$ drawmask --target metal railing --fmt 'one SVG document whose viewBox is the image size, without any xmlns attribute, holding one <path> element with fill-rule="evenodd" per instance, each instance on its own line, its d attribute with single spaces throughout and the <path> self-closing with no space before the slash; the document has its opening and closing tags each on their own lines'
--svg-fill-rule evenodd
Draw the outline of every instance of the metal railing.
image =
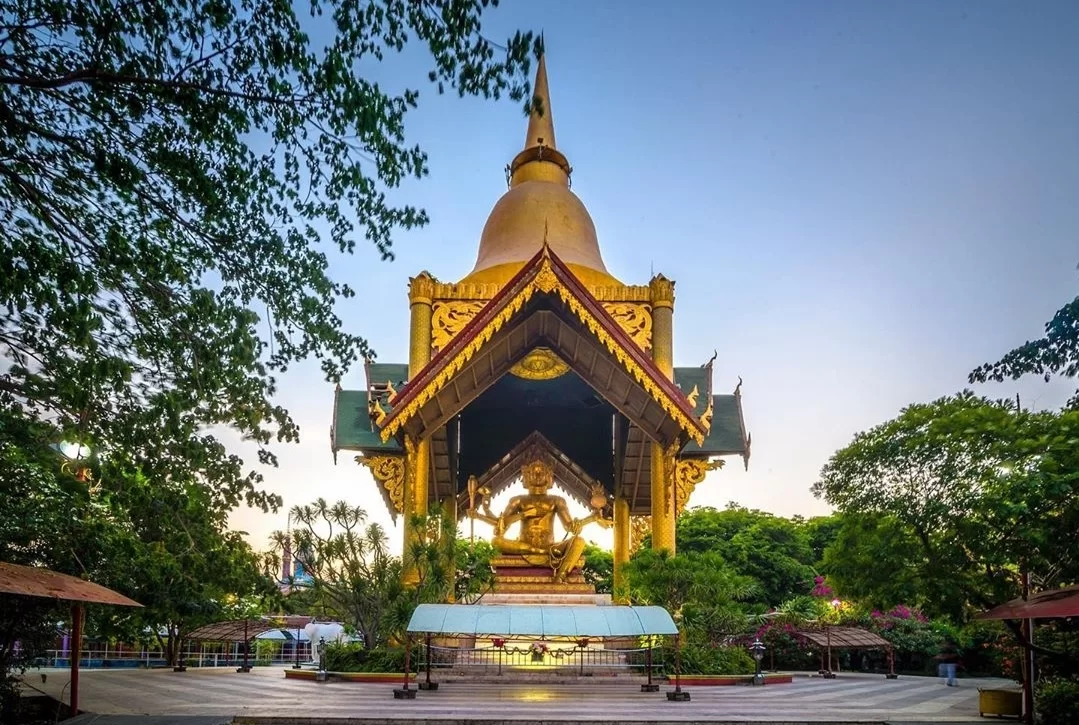
<svg viewBox="0 0 1079 725">
<path fill-rule="evenodd" d="M 501 674 L 508 670 L 524 670 L 557 674 L 585 676 L 597 674 L 630 673 L 645 675 L 650 666 L 654 677 L 660 675 L 665 670 L 660 648 L 609 649 L 595 646 L 578 646 L 571 643 L 546 642 L 540 643 L 519 643 L 507 642 L 500 647 L 458 648 L 442 646 L 420 646 L 416 663 L 417 670 L 425 671 L 429 652 L 430 668 L 485 674 Z"/>
<path fill-rule="evenodd" d="M 147 649 L 92 647 L 83 649 L 80 655 L 80 668 L 95 669 L 124 668 L 150 668 L 167 666 L 166 654 L 159 650 Z M 217 647 L 210 651 L 196 645 L 188 645 L 181 650 L 178 661 L 188 667 L 235 667 L 241 665 L 244 658 L 242 645 L 225 648 Z M 311 664 L 312 656 L 309 643 L 301 643 L 296 652 L 290 647 L 279 650 L 271 654 L 259 654 L 253 645 L 248 654 L 248 664 L 252 666 Z M 46 655 L 34 663 L 37 667 L 67 668 L 71 662 L 71 652 L 67 649 L 47 650 Z"/>
</svg>

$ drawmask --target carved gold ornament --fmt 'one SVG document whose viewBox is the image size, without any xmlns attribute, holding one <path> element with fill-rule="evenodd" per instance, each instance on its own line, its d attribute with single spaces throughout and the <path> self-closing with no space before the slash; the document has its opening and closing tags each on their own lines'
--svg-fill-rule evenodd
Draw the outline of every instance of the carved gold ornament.
<svg viewBox="0 0 1079 725">
<path fill-rule="evenodd" d="M 651 305 L 617 302 L 611 302 L 602 304 L 606 310 L 619 325 L 643 351 L 651 351 L 652 325 Z"/>
<path fill-rule="evenodd" d="M 508 371 L 519 378 L 530 380 L 549 380 L 559 377 L 569 371 L 569 365 L 562 360 L 555 352 L 545 347 L 537 347 L 529 352 Z"/>
<path fill-rule="evenodd" d="M 687 399 L 691 406 L 695 409 L 697 405 L 699 394 L 699 390 L 697 385 L 694 385 L 692 391 L 687 395 Z"/>
<path fill-rule="evenodd" d="M 376 421 L 381 428 L 380 435 L 385 443 L 398 432 L 402 426 L 454 378 L 475 355 L 524 305 L 538 291 L 555 293 L 631 376 L 699 446 L 704 440 L 704 430 L 699 420 L 685 413 L 675 400 L 663 390 L 646 370 L 637 363 L 620 343 L 608 334 L 596 317 L 592 315 L 568 288 L 559 281 L 552 267 L 550 258 L 545 258 L 535 276 L 518 291 L 492 319 L 479 329 L 458 354 L 449 359 L 434 377 L 403 407 L 395 410 L 389 422 L 382 416 Z"/>
<path fill-rule="evenodd" d="M 707 431 L 710 431 L 712 421 L 714 413 L 713 407 L 714 401 L 711 397 L 709 397 L 707 407 L 700 417 L 701 422 Z"/>
<path fill-rule="evenodd" d="M 677 441 L 663 450 L 663 470 L 664 478 L 663 482 L 664 506 L 665 510 L 669 513 L 675 502 L 675 495 L 678 463 L 677 454 L 680 446 Z"/>
<path fill-rule="evenodd" d="M 680 515 L 685 508 L 688 501 L 697 484 L 704 480 L 707 471 L 716 470 L 723 467 L 725 461 L 721 460 L 710 461 L 706 459 L 677 459 L 675 463 L 675 509 L 676 515 Z"/>
<path fill-rule="evenodd" d="M 486 303 L 475 301 L 438 301 L 433 304 L 432 321 L 432 352 L 437 352 L 447 345 L 474 316 L 484 307 Z"/>
<path fill-rule="evenodd" d="M 651 516 L 633 516 L 630 520 L 630 554 L 635 553 L 640 547 L 645 537 L 651 530 Z"/>
<path fill-rule="evenodd" d="M 356 462 L 369 468 L 377 484 L 382 487 L 392 505 L 394 513 L 404 513 L 405 460 L 403 456 L 397 455 L 391 455 L 369 456 L 359 455 L 355 457 Z"/>
</svg>

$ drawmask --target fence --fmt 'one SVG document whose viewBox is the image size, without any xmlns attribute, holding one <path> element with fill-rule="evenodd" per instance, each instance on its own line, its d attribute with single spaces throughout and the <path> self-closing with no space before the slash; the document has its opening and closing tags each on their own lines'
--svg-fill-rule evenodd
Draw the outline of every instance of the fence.
<svg viewBox="0 0 1079 725">
<path fill-rule="evenodd" d="M 80 658 L 80 668 L 148 668 L 169 666 L 164 652 L 155 649 L 94 644 L 83 648 Z M 188 667 L 236 667 L 243 663 L 243 643 L 219 644 L 185 643 L 178 660 Z M 266 645 L 259 646 L 259 642 L 280 643 L 272 640 L 254 640 L 248 655 L 248 664 L 253 666 L 274 665 L 287 665 L 312 662 L 310 643 L 302 642 L 294 648 L 292 642 L 269 651 Z M 40 667 L 66 668 L 70 666 L 71 654 L 70 649 L 48 650 L 46 656 L 34 664 Z"/>
</svg>

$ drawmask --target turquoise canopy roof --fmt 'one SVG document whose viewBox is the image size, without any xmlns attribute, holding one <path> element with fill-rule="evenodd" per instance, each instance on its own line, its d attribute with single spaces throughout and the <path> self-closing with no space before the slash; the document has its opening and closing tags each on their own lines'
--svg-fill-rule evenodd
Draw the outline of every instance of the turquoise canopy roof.
<svg viewBox="0 0 1079 725">
<path fill-rule="evenodd" d="M 648 635 L 678 635 L 678 630 L 669 613 L 659 606 L 537 605 L 502 605 L 420 604 L 413 614 L 406 630 L 410 633 L 425 633 L 451 635 L 481 635 L 548 637 L 618 637 Z"/>
</svg>

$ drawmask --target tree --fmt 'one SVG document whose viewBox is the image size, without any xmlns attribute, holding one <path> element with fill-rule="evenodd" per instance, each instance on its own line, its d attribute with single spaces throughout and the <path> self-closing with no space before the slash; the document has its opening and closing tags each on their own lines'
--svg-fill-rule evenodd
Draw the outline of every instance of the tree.
<svg viewBox="0 0 1079 725">
<path fill-rule="evenodd" d="M 1079 520 L 1079 411 L 1037 412 L 1017 410 L 1011 401 L 993 402 L 966 392 L 929 403 L 909 406 L 895 419 L 856 436 L 850 445 L 832 455 L 813 490 L 845 514 L 883 518 L 869 519 L 886 526 L 875 541 L 897 547 L 885 555 L 911 559 L 901 578 L 919 586 L 919 601 L 934 613 L 963 618 L 971 607 L 985 608 L 1018 595 L 1022 571 L 1030 572 L 1039 588 L 1079 578 L 1079 552 L 1075 551 L 1072 534 Z M 833 548 L 830 570 L 849 554 Z"/>
<path fill-rule="evenodd" d="M 416 605 L 422 602 L 444 601 L 449 593 L 449 576 L 441 536 L 449 531 L 437 514 L 413 517 L 413 530 L 419 534 L 410 545 L 406 555 L 412 575 L 406 579 L 403 561 L 389 553 L 387 534 L 378 523 L 367 523 L 367 514 L 362 508 L 340 501 L 331 505 L 321 498 L 309 505 L 294 507 L 290 513 L 292 553 L 311 577 L 313 597 L 324 604 L 331 613 L 356 628 L 368 650 L 387 644 L 404 629 Z M 276 531 L 273 537 L 277 546 L 284 547 L 286 535 Z"/>
<path fill-rule="evenodd" d="M 756 510 L 750 510 L 732 503 L 723 511 L 708 507 L 692 509 L 679 518 L 677 528 L 677 545 L 680 552 L 714 552 L 738 574 L 750 577 L 758 583 L 754 600 L 772 606 L 798 594 L 808 593 L 812 586 L 814 557 L 803 521 L 799 519 L 791 520 Z"/>
<path fill-rule="evenodd" d="M 123 552 L 114 562 L 113 585 L 145 606 L 129 612 L 109 611 L 107 621 L 130 641 L 142 638 L 138 635 L 151 631 L 168 663 L 175 666 L 187 633 L 204 624 L 255 615 L 273 607 L 279 594 L 271 579 L 263 575 L 260 559 L 239 532 L 227 530 L 227 520 L 219 516 L 220 508 L 213 506 L 208 490 L 194 482 L 152 482 L 137 475 L 125 477 L 104 474 L 103 488 L 123 480 L 123 489 L 110 491 L 112 504 L 127 512 L 127 529 L 130 535 Z"/>
<path fill-rule="evenodd" d="M 876 609 L 885 610 L 899 603 L 910 603 L 937 613 L 943 610 L 954 610 L 963 605 L 954 601 L 954 590 L 949 587 L 938 593 L 935 580 L 926 581 L 922 578 L 930 569 L 918 565 L 922 558 L 919 543 L 909 527 L 891 515 L 851 513 L 840 517 L 842 524 L 834 541 L 823 551 L 823 568 L 840 596 L 858 601 Z M 934 598 L 935 593 L 946 595 L 944 600 Z"/>
<path fill-rule="evenodd" d="M 1042 375 L 1046 381 L 1059 374 L 1069 378 L 1079 377 L 1079 296 L 1058 311 L 1045 326 L 1045 335 L 1040 339 L 1029 341 L 1009 352 L 997 362 L 984 364 L 969 374 L 969 383 L 983 383 L 991 380 L 999 382 L 1007 378 L 1016 379 L 1028 374 Z M 1068 403 L 1068 407 L 1079 408 L 1079 391 Z"/>
<path fill-rule="evenodd" d="M 501 49 L 480 34 L 485 2 L 332 2 L 311 4 L 311 18 L 299 18 L 296 5 L 259 0 L 139 3 L 104 0 L 11 0 L 0 15 L 0 303 L 8 311 L 0 320 L 0 404 L 35 419 L 52 420 L 59 439 L 84 443 L 96 451 L 155 449 L 174 475 L 194 474 L 229 500 L 275 509 L 280 500 L 257 490 L 261 477 L 228 452 L 207 429 L 226 425 L 260 446 L 260 461 L 274 464 L 271 441 L 295 441 L 299 431 L 287 412 L 273 402 L 277 376 L 298 360 L 317 357 L 328 380 L 336 381 L 359 359 L 373 354 L 362 339 L 345 331 L 334 306 L 355 291 L 330 277 L 328 248 L 351 254 L 361 234 L 389 259 L 393 232 L 427 223 L 424 211 L 390 203 L 386 191 L 428 172 L 424 151 L 405 144 L 404 118 L 420 97 L 414 88 L 390 95 L 359 70 L 416 40 L 431 53 L 430 82 L 468 95 L 526 97 L 531 34 L 515 34 Z"/>
<path fill-rule="evenodd" d="M 484 540 L 470 541 L 455 537 L 456 570 L 454 580 L 454 601 L 470 603 L 494 588 L 494 572 L 491 561 L 498 554 L 491 543 Z"/>
<path fill-rule="evenodd" d="M 612 552 L 592 544 L 588 544 L 583 552 L 584 559 L 583 574 L 585 581 L 595 586 L 597 593 L 612 593 L 614 561 Z"/>
</svg>

